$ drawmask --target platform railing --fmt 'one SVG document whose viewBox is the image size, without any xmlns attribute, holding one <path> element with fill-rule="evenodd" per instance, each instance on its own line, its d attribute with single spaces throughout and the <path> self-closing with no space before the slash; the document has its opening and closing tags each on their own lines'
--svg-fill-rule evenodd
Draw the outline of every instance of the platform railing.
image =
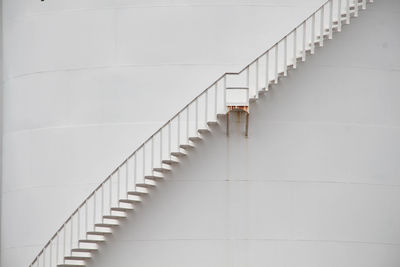
<svg viewBox="0 0 400 267">
<path fill-rule="evenodd" d="M 111 208 L 120 207 L 132 207 L 125 200 L 136 200 L 128 193 L 143 190 L 136 187 L 137 184 L 149 182 L 146 177 L 154 176 L 166 169 L 163 160 L 173 159 L 173 152 L 180 152 L 183 145 L 191 145 L 190 137 L 197 136 L 200 130 L 207 127 L 208 122 L 216 122 L 219 115 L 227 113 L 226 106 L 229 101 L 226 90 L 230 87 L 229 82 L 246 89 L 246 93 L 249 100 L 257 99 L 260 92 L 268 91 L 271 85 L 278 83 L 280 77 L 286 76 L 289 68 L 296 68 L 299 61 L 305 61 L 308 53 L 314 54 L 316 46 L 323 47 L 325 38 L 332 39 L 334 30 L 341 31 L 343 22 L 349 25 L 351 16 L 358 16 L 359 8 L 366 9 L 367 0 L 328 0 L 307 18 L 270 48 L 237 73 L 226 73 L 221 76 L 164 124 L 139 147 L 122 162 L 78 207 L 67 219 L 45 245 L 30 265 L 40 267 L 54 266 L 65 263 L 67 257 L 72 255 L 74 248 L 93 248 L 89 245 L 81 244 L 80 240 L 87 239 L 89 231 L 96 231 L 96 224 L 112 223 L 104 216 L 111 215 Z"/>
</svg>

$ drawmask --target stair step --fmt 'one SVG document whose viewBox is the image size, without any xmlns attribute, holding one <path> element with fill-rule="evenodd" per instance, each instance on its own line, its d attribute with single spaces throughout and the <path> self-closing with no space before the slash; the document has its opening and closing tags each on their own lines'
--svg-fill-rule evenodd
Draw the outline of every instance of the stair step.
<svg viewBox="0 0 400 267">
<path fill-rule="evenodd" d="M 160 176 L 152 175 L 148 175 L 144 177 L 144 179 L 158 181 L 164 179 L 164 177 Z"/>
<path fill-rule="evenodd" d="M 154 171 L 163 173 L 168 172 L 172 171 L 170 170 L 172 169 L 169 169 L 161 167 L 160 167 L 153 168 Z"/>
<path fill-rule="evenodd" d="M 120 199 L 119 202 L 124 203 L 133 204 L 137 204 L 141 202 L 140 200 L 130 199 Z"/>
<path fill-rule="evenodd" d="M 157 186 L 155 184 L 143 183 L 138 183 L 137 182 L 136 187 L 146 188 L 150 189 L 148 188 L 153 188 Z"/>
<path fill-rule="evenodd" d="M 208 121 L 207 124 L 209 126 L 214 126 L 218 125 L 218 122 L 216 121 Z"/>
<path fill-rule="evenodd" d="M 58 264 L 57 267 L 78 267 L 87 266 L 84 264 L 77 264 L 73 263 L 75 264 L 69 264 L 66 263 L 62 264 Z"/>
<path fill-rule="evenodd" d="M 70 251 L 74 252 L 78 252 L 89 253 L 95 252 L 99 249 L 95 248 L 74 248 Z"/>
<path fill-rule="evenodd" d="M 210 130 L 207 128 L 201 128 L 203 129 L 198 129 L 198 132 L 201 134 L 206 134 L 210 133 Z"/>
<path fill-rule="evenodd" d="M 104 236 L 112 234 L 112 232 L 105 232 L 93 231 L 89 231 L 88 233 L 87 231 L 87 235 L 93 235 L 100 236 Z"/>
<path fill-rule="evenodd" d="M 250 97 L 249 100 L 250 103 L 253 103 L 257 101 L 258 99 L 258 97 Z"/>
<path fill-rule="evenodd" d="M 116 226 L 119 226 L 119 224 L 103 223 L 98 223 L 94 225 L 97 227 L 107 228 L 111 228 Z"/>
<path fill-rule="evenodd" d="M 126 218 L 128 216 L 122 215 L 104 215 L 103 218 L 106 219 L 111 219 L 115 220 L 122 219 Z"/>
<path fill-rule="evenodd" d="M 176 164 L 180 163 L 179 162 L 174 160 L 169 160 L 171 159 L 167 160 L 162 160 L 162 163 L 165 164 L 171 165 Z"/>
<path fill-rule="evenodd" d="M 189 137 L 188 139 L 193 142 L 197 142 L 203 140 L 201 138 L 197 136 L 192 136 L 194 137 Z"/>
<path fill-rule="evenodd" d="M 181 144 L 180 147 L 181 148 L 186 150 L 191 149 L 195 148 L 194 147 L 193 145 L 189 144 Z"/>
<path fill-rule="evenodd" d="M 87 243 L 96 244 L 105 242 L 105 240 L 97 240 L 83 239 L 84 240 L 79 240 L 80 243 Z"/>
<path fill-rule="evenodd" d="M 91 256 L 65 256 L 64 259 L 67 260 L 75 260 L 73 261 L 82 260 L 88 260 L 92 258 Z"/>
<path fill-rule="evenodd" d="M 134 208 L 132 207 L 113 207 L 112 206 L 111 211 L 126 212 L 134 210 Z"/>
<path fill-rule="evenodd" d="M 140 196 L 144 196 L 148 194 L 148 192 L 132 191 L 128 191 L 128 195 L 138 196 L 142 197 Z M 139 202 L 141 201 L 136 200 Z"/>
<path fill-rule="evenodd" d="M 171 152 L 171 155 L 175 157 L 182 157 L 186 156 L 186 154 L 182 152 Z"/>
</svg>

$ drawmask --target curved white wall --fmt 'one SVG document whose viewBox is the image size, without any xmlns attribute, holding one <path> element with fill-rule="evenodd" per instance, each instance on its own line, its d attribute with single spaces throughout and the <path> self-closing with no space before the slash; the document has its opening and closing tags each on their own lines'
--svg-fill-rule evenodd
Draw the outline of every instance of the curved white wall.
<svg viewBox="0 0 400 267">
<path fill-rule="evenodd" d="M 100 249 L 89 266 L 106 267 L 145 266 L 190 267 L 258 267 L 265 266 L 288 267 L 400 267 L 400 88 L 400 37 L 397 33 L 400 20 L 400 2 L 396 0 L 380 0 L 372 5 L 323 48 L 292 72 L 250 108 L 250 120 L 249 139 L 244 138 L 243 123 L 232 123 L 229 139 L 225 134 L 225 124 L 217 127 L 176 167 L 171 175 L 139 206 Z"/>
<path fill-rule="evenodd" d="M 84 198 L 119 162 L 164 121 L 225 71 L 233 71 L 247 63 L 317 8 L 324 1 L 266 0 L 243 1 L 223 0 L 204 1 L 194 0 L 187 1 L 67 0 L 4 0 L 3 20 L 4 32 L 4 162 L 2 196 L 1 266 L 25 267 L 48 239 Z"/>
</svg>

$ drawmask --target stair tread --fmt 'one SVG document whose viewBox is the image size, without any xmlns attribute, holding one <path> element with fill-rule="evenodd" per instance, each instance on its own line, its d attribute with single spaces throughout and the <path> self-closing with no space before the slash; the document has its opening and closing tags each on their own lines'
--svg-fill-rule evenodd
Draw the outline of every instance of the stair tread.
<svg viewBox="0 0 400 267">
<path fill-rule="evenodd" d="M 147 192 L 133 191 L 128 191 L 128 195 L 139 196 L 144 196 L 150 193 Z M 133 200 L 139 202 L 141 201 L 138 200 Z"/>
<path fill-rule="evenodd" d="M 209 121 L 208 120 L 207 125 L 211 126 L 218 125 L 218 122 L 216 121 Z"/>
<path fill-rule="evenodd" d="M 107 219 L 111 219 L 115 220 L 122 219 L 126 218 L 128 216 L 122 215 L 104 215 L 103 218 Z"/>
<path fill-rule="evenodd" d="M 170 160 L 172 159 L 168 159 L 166 160 L 162 160 L 162 163 L 165 164 L 171 165 L 174 164 L 178 164 L 179 162 L 180 161 Z"/>
<path fill-rule="evenodd" d="M 109 235 L 113 233 L 111 232 L 104 232 L 94 231 L 91 231 L 87 232 L 87 235 L 96 235 L 100 236 Z"/>
<path fill-rule="evenodd" d="M 74 264 L 76 263 L 72 264 L 65 263 L 63 264 L 58 264 L 57 267 L 78 267 L 87 266 L 84 264 Z"/>
<path fill-rule="evenodd" d="M 170 169 L 161 167 L 157 167 L 152 169 L 157 172 L 163 172 L 161 173 L 165 172 L 169 172 L 172 170 Z"/>
<path fill-rule="evenodd" d="M 97 227 L 103 227 L 108 228 L 112 227 L 119 226 L 119 224 L 102 223 L 98 223 L 94 225 Z"/>
<path fill-rule="evenodd" d="M 70 251 L 75 252 L 88 252 L 86 253 L 94 252 L 98 250 L 97 248 L 74 248 Z"/>
<path fill-rule="evenodd" d="M 210 133 L 210 129 L 206 128 L 200 128 L 202 129 L 198 129 L 198 132 L 201 134 L 205 134 Z"/>
<path fill-rule="evenodd" d="M 151 175 L 147 175 L 149 176 L 145 176 L 144 179 L 153 180 L 161 180 L 165 178 L 161 176 Z"/>
<path fill-rule="evenodd" d="M 186 154 L 182 152 L 178 152 L 180 151 L 176 152 L 171 152 L 171 155 L 175 157 L 182 157 L 186 156 Z"/>
<path fill-rule="evenodd" d="M 65 256 L 64 259 L 67 260 L 87 260 L 93 258 L 90 256 L 76 256 L 72 255 L 74 256 Z"/>
<path fill-rule="evenodd" d="M 137 182 L 136 187 L 149 188 L 153 188 L 157 186 L 155 184 L 143 183 L 138 183 Z"/>
<path fill-rule="evenodd" d="M 194 148 L 194 146 L 190 144 L 181 144 L 180 147 L 184 149 L 190 149 Z"/>
<path fill-rule="evenodd" d="M 78 241 L 81 243 L 102 243 L 106 241 L 104 240 L 99 240 L 87 239 L 83 239 Z"/>
<path fill-rule="evenodd" d="M 132 199 L 120 199 L 119 202 L 124 203 L 134 204 L 142 202 L 140 200 Z"/>
<path fill-rule="evenodd" d="M 134 208 L 130 207 L 112 207 L 111 210 L 113 211 L 117 211 L 124 212 L 134 210 Z"/>
</svg>

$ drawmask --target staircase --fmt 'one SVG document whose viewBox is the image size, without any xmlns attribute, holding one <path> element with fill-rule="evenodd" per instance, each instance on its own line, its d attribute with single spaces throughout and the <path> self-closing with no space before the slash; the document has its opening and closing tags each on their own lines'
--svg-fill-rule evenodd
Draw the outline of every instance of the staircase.
<svg viewBox="0 0 400 267">
<path fill-rule="evenodd" d="M 296 69 L 298 64 L 305 61 L 308 56 L 314 54 L 316 47 L 322 47 L 325 41 L 333 38 L 333 33 L 341 31 L 343 26 L 349 24 L 352 18 L 358 17 L 360 11 L 365 9 L 373 0 L 347 0 L 329 0 L 274 45 L 240 71 L 236 73 L 225 73 L 210 86 L 190 102 L 151 136 L 124 161 L 87 197 L 49 240 L 30 265 L 34 267 L 63 267 L 86 266 L 86 261 L 91 259 L 93 253 L 97 253 L 99 244 L 105 243 L 107 239 L 126 217 L 143 201 L 143 197 L 150 193 L 165 176 L 173 170 L 173 165 L 178 164 L 180 158 L 189 156 L 189 151 L 196 148 L 196 143 L 202 140 L 202 135 L 211 131 L 212 127 L 219 124 L 219 120 L 225 116 L 227 111 L 227 103 L 234 101 L 229 89 L 240 88 L 246 91 L 244 102 L 249 103 L 256 102 L 260 94 L 264 94 L 282 78 L 287 76 L 289 70 Z"/>
</svg>

